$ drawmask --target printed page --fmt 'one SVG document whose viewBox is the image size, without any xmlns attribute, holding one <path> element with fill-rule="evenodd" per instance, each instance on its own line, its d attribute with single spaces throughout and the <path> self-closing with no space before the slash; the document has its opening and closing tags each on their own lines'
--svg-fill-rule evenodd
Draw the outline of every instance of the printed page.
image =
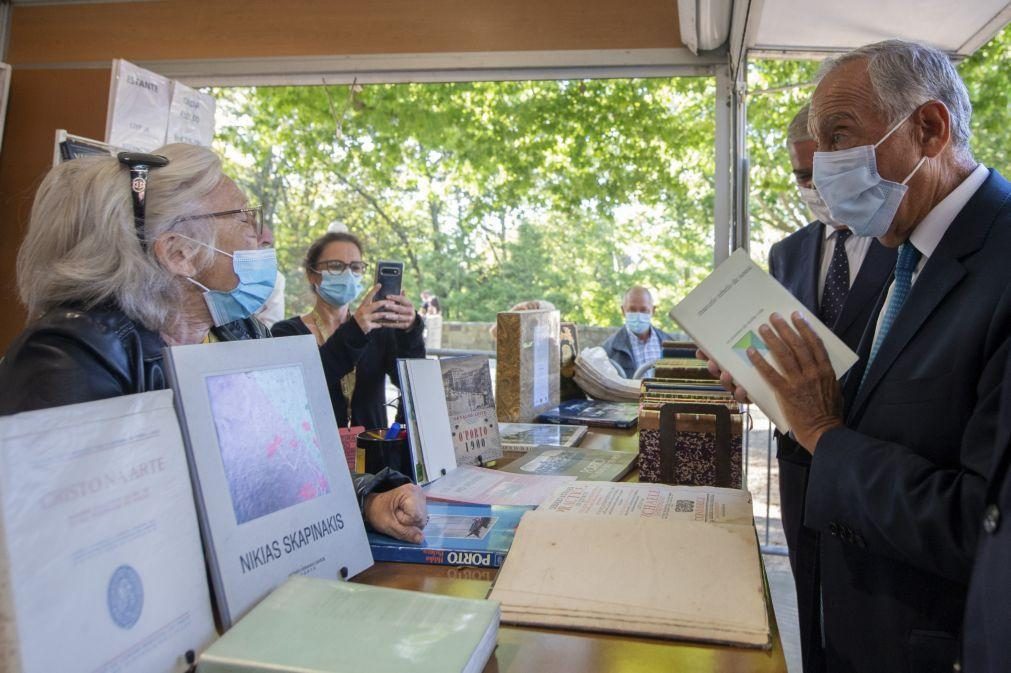
<svg viewBox="0 0 1011 673">
<path fill-rule="evenodd" d="M 539 505 L 561 485 L 576 478 L 569 476 L 548 476 L 515 474 L 471 466 L 462 466 L 424 487 L 426 495 L 429 499 L 495 505 Z"/>
<path fill-rule="evenodd" d="M 659 484 L 594 482 L 585 481 L 563 485 L 543 502 L 541 510 L 564 514 L 579 514 L 611 517 L 674 520 L 688 522 L 754 525 L 750 492 L 740 489 L 709 487 L 675 486 Z"/>
<path fill-rule="evenodd" d="M 859 359 L 849 348 L 781 285 L 756 265 L 743 250 L 737 250 L 671 310 L 670 314 L 704 351 L 748 391 L 750 397 L 769 417 L 783 433 L 790 430 L 774 393 L 757 372 L 747 355 L 747 348 L 754 347 L 776 367 L 776 362 L 758 335 L 759 326 L 768 323 L 771 313 L 778 313 L 790 322 L 793 311 L 800 311 L 824 343 L 837 377 L 843 376 Z"/>
</svg>

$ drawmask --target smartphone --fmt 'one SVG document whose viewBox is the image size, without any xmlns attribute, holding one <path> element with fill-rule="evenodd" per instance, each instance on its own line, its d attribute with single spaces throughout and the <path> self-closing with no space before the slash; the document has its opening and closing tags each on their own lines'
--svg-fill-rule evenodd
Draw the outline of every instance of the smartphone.
<svg viewBox="0 0 1011 673">
<path fill-rule="evenodd" d="M 402 279 L 404 266 L 403 262 L 393 261 L 386 261 L 380 260 L 376 266 L 375 283 L 380 286 L 374 298 L 375 301 L 383 300 L 392 295 L 398 295 L 402 293 Z"/>
</svg>

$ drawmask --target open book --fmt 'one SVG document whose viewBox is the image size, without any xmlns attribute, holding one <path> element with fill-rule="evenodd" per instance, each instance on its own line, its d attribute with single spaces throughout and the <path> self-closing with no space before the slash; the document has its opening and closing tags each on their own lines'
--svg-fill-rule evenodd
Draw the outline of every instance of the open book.
<svg viewBox="0 0 1011 673">
<path fill-rule="evenodd" d="M 619 633 L 661 638 L 698 640 L 764 648 L 770 647 L 770 628 L 758 548 L 748 491 L 718 488 L 588 482 L 576 482 L 563 486 L 537 510 L 524 515 L 510 551 L 489 597 L 501 602 L 503 623 Z"/>
</svg>

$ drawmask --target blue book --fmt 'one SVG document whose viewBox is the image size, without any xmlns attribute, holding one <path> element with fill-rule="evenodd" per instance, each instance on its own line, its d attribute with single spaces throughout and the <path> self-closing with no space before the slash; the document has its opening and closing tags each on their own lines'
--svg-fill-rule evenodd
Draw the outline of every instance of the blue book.
<svg viewBox="0 0 1011 673">
<path fill-rule="evenodd" d="M 383 561 L 496 568 L 501 566 L 512 543 L 516 529 L 523 514 L 534 508 L 523 506 L 498 506 L 452 503 L 428 501 L 428 510 L 430 518 L 424 530 L 425 540 L 420 545 L 399 540 L 374 532 L 368 534 L 375 561 Z"/>
<path fill-rule="evenodd" d="M 569 400 L 550 410 L 539 415 L 537 420 L 542 423 L 584 425 L 594 427 L 603 427 L 629 429 L 637 427 L 639 408 L 637 403 L 629 403 L 593 400 Z"/>
</svg>

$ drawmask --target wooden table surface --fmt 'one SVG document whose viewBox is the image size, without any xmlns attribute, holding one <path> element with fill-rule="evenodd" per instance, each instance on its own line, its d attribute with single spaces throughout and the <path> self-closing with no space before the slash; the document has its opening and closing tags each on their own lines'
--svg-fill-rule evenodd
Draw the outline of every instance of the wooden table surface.
<svg viewBox="0 0 1011 673">
<path fill-rule="evenodd" d="M 669 641 L 607 634 L 501 625 L 497 647 L 484 673 L 786 673 L 787 669 L 770 597 L 766 589 L 772 644 L 771 650 L 763 650 L 678 641 Z M 498 570 L 465 567 L 379 562 L 352 580 L 367 584 L 477 599 L 486 598 Z M 638 450 L 635 433 L 590 429 L 579 447 L 632 451 Z M 625 481 L 637 481 L 637 471 L 627 476 Z"/>
</svg>

